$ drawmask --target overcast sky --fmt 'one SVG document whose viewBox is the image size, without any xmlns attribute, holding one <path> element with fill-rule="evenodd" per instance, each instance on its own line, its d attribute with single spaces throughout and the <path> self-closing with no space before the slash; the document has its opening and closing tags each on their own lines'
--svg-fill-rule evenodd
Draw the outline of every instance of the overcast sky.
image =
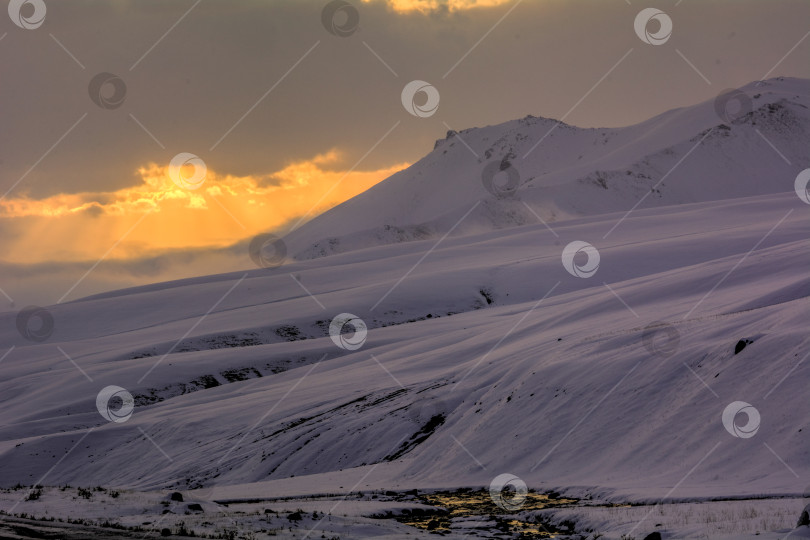
<svg viewBox="0 0 810 540">
<path fill-rule="evenodd" d="M 448 130 L 498 123 L 530 114 L 555 118 L 580 126 L 627 126 L 674 107 L 693 104 L 754 80 L 781 75 L 810 77 L 810 2 L 803 0 L 746 1 L 532 0 L 354 0 L 335 15 L 336 29 L 347 27 L 346 37 L 331 34 L 323 24 L 324 0 L 178 0 L 84 1 L 28 0 L 16 21 L 0 16 L 0 119 L 0 250 L 0 289 L 18 305 L 65 301 L 110 288 L 248 267 L 252 264 L 239 243 L 262 231 L 282 230 L 308 211 L 308 217 L 360 192 L 426 154 Z M 424 80 L 437 88 L 441 99 L 437 113 L 423 119 L 409 114 L 401 104 L 401 89 L 412 80 Z M 205 187 L 189 192 L 166 179 L 169 161 L 182 151 L 197 155 L 206 167 Z M 636 14 L 653 5 L 672 20 L 672 36 L 660 47 L 644 43 L 633 30 Z M 111 108 L 104 109 L 90 98 L 91 80 L 105 71 L 118 79 L 97 79 L 95 99 Z M 37 1 L 46 6 L 44 20 L 38 25 Z M 0 297 L 0 310 L 12 307 L 9 299 Z M 105 260 L 72 287 L 102 256 Z M 353 11 L 360 18 L 357 29 L 351 27 Z"/>
</svg>

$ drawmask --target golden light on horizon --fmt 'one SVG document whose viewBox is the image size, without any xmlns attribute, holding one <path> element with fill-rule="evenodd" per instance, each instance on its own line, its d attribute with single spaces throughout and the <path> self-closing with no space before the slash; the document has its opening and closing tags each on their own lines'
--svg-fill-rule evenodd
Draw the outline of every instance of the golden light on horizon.
<svg viewBox="0 0 810 540">
<path fill-rule="evenodd" d="M 110 256 L 116 258 L 134 258 L 150 256 L 177 249 L 224 247 L 263 232 L 277 230 L 308 212 L 308 219 L 366 190 L 409 164 L 401 163 L 380 170 L 347 172 L 333 168 L 343 163 L 340 152 L 333 150 L 307 160 L 292 162 L 278 172 L 259 176 L 234 176 L 207 169 L 204 185 L 194 191 L 179 188 L 168 175 L 169 166 L 150 163 L 137 169 L 140 184 L 111 192 L 90 192 L 54 195 L 43 199 L 35 199 L 24 196 L 0 201 L 0 217 L 20 230 L 6 250 L 6 261 L 21 264 L 61 261 L 96 260 L 115 246 Z"/>
<path fill-rule="evenodd" d="M 386 0 L 386 2 L 395 12 L 406 13 L 416 11 L 427 13 L 436 11 L 442 9 L 452 12 L 470 9 L 493 7 L 508 3 L 513 0 Z M 362 0 L 366 3 L 373 2 L 377 0 Z"/>
</svg>

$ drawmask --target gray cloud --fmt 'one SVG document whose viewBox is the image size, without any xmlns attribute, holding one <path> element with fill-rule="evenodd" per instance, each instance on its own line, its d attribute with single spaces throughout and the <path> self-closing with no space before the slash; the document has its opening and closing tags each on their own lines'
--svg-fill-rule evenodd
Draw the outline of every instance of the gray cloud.
<svg viewBox="0 0 810 540">
<path fill-rule="evenodd" d="M 810 3 L 797 0 L 716 0 L 655 3 L 673 18 L 673 38 L 662 48 L 643 44 L 633 32 L 633 19 L 642 6 L 619 0 L 526 0 L 492 29 L 512 5 L 455 12 L 395 14 L 384 2 L 355 3 L 361 15 L 359 31 L 347 38 L 334 37 L 321 26 L 322 1 L 283 0 L 230 2 L 203 0 L 172 28 L 195 2 L 178 0 L 48 1 L 45 24 L 35 30 L 23 30 L 0 16 L 0 60 L 5 78 L 0 88 L 0 196 L 18 182 L 11 195 L 41 197 L 62 192 L 111 191 L 140 182 L 135 170 L 149 162 L 167 163 L 177 152 L 195 152 L 216 172 L 240 175 L 267 175 L 294 160 L 307 159 L 335 147 L 345 152 L 349 166 L 361 158 L 397 121 L 400 125 L 363 162 L 361 168 L 375 169 L 421 158 L 450 127 L 454 129 L 497 123 L 529 114 L 559 118 L 580 126 L 628 125 L 671 108 L 711 98 L 724 89 L 768 76 L 810 76 L 806 42 L 776 66 L 779 61 L 805 35 Z M 85 292 L 176 275 L 167 267 L 193 268 L 200 274 L 233 269 L 234 263 L 200 257 L 201 264 L 147 260 L 134 262 L 119 280 L 113 263 L 102 264 Z M 433 83 L 442 94 L 438 113 L 429 118 L 413 118 L 399 104 L 402 87 L 415 78 Z M 122 106 L 103 110 L 89 98 L 88 83 L 99 71 L 117 74 L 127 86 Z M 32 273 L 4 265 L 2 282 L 73 271 L 57 261 Z M 600 85 L 593 87 L 629 50 L 633 50 Z M 15 226 L 0 221 L 0 235 L 14 234 Z M 44 280 L 18 289 L 39 293 Z M 44 154 L 82 117 L 74 129 L 43 158 Z M 710 81 L 709 85 L 684 58 Z"/>
</svg>

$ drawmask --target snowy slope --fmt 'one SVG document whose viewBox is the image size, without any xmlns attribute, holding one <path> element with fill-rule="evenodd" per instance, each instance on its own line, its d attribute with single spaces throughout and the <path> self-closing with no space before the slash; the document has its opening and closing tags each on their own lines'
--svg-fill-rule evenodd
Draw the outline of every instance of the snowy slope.
<svg viewBox="0 0 810 540">
<path fill-rule="evenodd" d="M 741 89 L 743 100 L 727 99 L 726 117 L 718 115 L 719 99 L 673 110 L 631 127 L 582 129 L 547 118 L 528 117 L 498 125 L 451 132 L 424 159 L 290 233 L 286 238 L 291 253 L 302 259 L 381 244 L 438 237 L 452 229 L 456 234 L 538 222 L 536 215 L 548 222 L 568 218 L 629 209 L 654 186 L 655 190 L 642 204 L 642 208 L 741 197 L 790 190 L 789 185 L 773 180 L 810 165 L 805 143 L 810 137 L 810 80 L 779 78 L 750 84 Z M 485 189 L 481 177 L 487 163 L 509 163 L 519 176 L 519 187 L 512 197 L 495 198 Z M 454 226 L 476 203 L 480 203 L 454 230 Z"/>
<path fill-rule="evenodd" d="M 18 332 L 14 313 L 0 314 L 0 405 L 0 484 L 97 485 L 137 488 L 215 487 L 218 497 L 231 498 L 349 492 L 367 488 L 486 486 L 499 473 L 513 473 L 537 489 L 551 488 L 618 501 L 803 493 L 807 485 L 810 409 L 802 405 L 810 372 L 807 316 L 810 303 L 809 207 L 793 193 L 793 178 L 806 165 L 807 81 L 769 81 L 759 100 L 782 104 L 725 129 L 715 128 L 689 156 L 702 132 L 717 124 L 709 104 L 673 111 L 638 126 L 610 131 L 609 142 L 594 144 L 584 168 L 571 159 L 585 140 L 602 141 L 602 131 L 560 127 L 526 159 L 537 168 L 515 202 L 490 198 L 475 209 L 528 201 L 560 218 L 552 223 L 494 228 L 478 218 L 464 234 L 398 243 L 382 237 L 379 245 L 260 269 L 138 288 L 50 307 L 54 332 L 43 342 L 26 341 Z M 317 239 L 326 228 L 361 242 L 380 223 L 434 222 L 432 237 L 459 207 L 466 211 L 487 194 L 475 177 L 469 189 L 423 188 L 445 167 L 456 188 L 482 165 L 440 158 L 452 138 L 417 165 L 301 228 L 298 238 Z M 483 155 L 498 139 L 513 141 L 524 128 L 526 140 L 502 143 L 528 149 L 551 124 L 539 119 L 470 131 L 466 142 Z M 595 169 L 647 171 L 652 184 L 683 158 L 656 196 L 625 214 L 646 193 L 631 179 L 607 179 L 608 190 L 583 180 Z M 357 350 L 341 349 L 328 337 L 329 322 L 340 313 L 353 313 L 368 324 L 367 341 Z M 722 412 L 733 401 L 750 402 L 762 415 L 758 432 L 751 438 L 736 438 L 723 427 Z M 96 396 L 107 385 L 118 385 L 134 395 L 135 411 L 125 422 L 107 422 L 97 410 Z M 600 266 L 591 278 L 576 277 L 565 270 L 561 253 L 573 241 L 587 241 L 600 252 Z M 789 167 L 757 134 L 757 128 L 793 163 Z M 544 159 L 558 157 L 543 176 Z M 735 346 L 744 338 L 751 342 L 735 355 Z"/>
<path fill-rule="evenodd" d="M 598 485 L 647 491 L 672 485 L 717 443 L 721 444 L 689 480 L 697 493 L 799 492 L 804 487 L 759 441 L 765 441 L 795 468 L 806 462 L 807 411 L 793 406 L 806 385 L 806 363 L 794 368 L 807 351 L 807 208 L 792 193 L 639 212 L 609 241 L 598 245 L 603 259 L 597 276 L 587 280 L 567 275 L 560 262 L 561 244 L 575 238 L 597 238 L 621 216 L 617 214 L 559 224 L 559 241 L 540 224 L 454 239 L 439 247 L 373 311 L 372 307 L 430 245 L 426 242 L 382 248 L 291 265 L 278 272 L 253 271 L 205 318 L 204 314 L 243 277 L 52 307 L 57 330 L 48 342 L 31 346 L 7 329 L 2 342 L 16 345 L 2 365 L 11 376 L 2 382 L 5 453 L 0 468 L 3 483 L 33 483 L 83 436 L 83 441 L 48 476 L 48 483 L 77 482 L 145 487 L 249 482 L 334 471 L 385 461 L 437 413 L 446 418 L 435 434 L 403 455 L 407 466 L 395 465 L 396 484 L 483 485 L 498 471 L 511 471 L 535 483 Z M 724 431 L 719 416 L 728 401 L 754 401 L 766 420 L 755 440 L 735 440 Z M 325 333 L 323 322 L 344 311 L 366 319 L 371 331 L 363 348 L 353 352 L 338 349 Z M 95 395 L 107 384 L 120 385 L 136 395 L 136 413 L 125 423 L 106 423 L 95 409 Z M 642 343 L 643 327 L 656 320 L 672 321 L 680 335 L 679 352 L 667 359 L 653 358 Z M 786 214 L 784 220 L 689 317 L 683 317 Z M 293 327 L 311 339 L 287 341 L 275 330 Z M 739 355 L 732 354 L 735 343 L 746 336 L 757 339 Z M 296 285 L 289 272 L 309 288 L 325 310 Z M 140 429 L 154 439 L 173 460 L 164 459 Z M 457 438 L 487 469 L 480 468 L 452 438 Z M 638 316 L 623 305 L 603 283 L 607 283 Z M 390 325 L 430 315 L 432 320 Z M 776 392 L 763 396 L 788 373 Z M 233 347 L 240 338 L 252 346 Z M 488 306 L 481 291 L 494 300 Z M 174 346 L 174 351 L 149 371 Z"/>
</svg>

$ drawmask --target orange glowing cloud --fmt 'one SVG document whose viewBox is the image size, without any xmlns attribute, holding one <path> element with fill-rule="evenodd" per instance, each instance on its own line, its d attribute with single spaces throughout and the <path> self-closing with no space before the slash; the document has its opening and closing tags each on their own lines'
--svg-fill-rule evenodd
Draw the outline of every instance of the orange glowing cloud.
<svg viewBox="0 0 810 540">
<path fill-rule="evenodd" d="M 441 9 L 445 9 L 451 12 L 479 8 L 494 7 L 511 2 L 512 0 L 386 0 L 388 5 L 395 11 L 405 13 L 415 11 L 426 13 Z M 364 2 L 369 3 L 376 0 L 363 0 Z"/>
<path fill-rule="evenodd" d="M 223 247 L 262 232 L 276 230 L 305 215 L 309 219 L 362 192 L 409 164 L 403 163 L 379 170 L 346 172 L 332 169 L 343 162 L 340 152 L 333 150 L 310 159 L 291 163 L 279 171 L 264 176 L 233 176 L 207 169 L 204 182 L 196 191 L 183 189 L 170 180 L 168 165 L 148 164 L 137 171 L 141 181 L 139 185 L 110 192 L 93 192 L 55 195 L 44 199 L 21 197 L 0 201 L 0 219 L 15 230 L 14 239 L 4 242 L 5 261 L 24 264 L 53 261 L 77 261 L 98 259 L 113 248 L 115 258 L 133 258 L 153 255 L 173 249 Z"/>
</svg>

